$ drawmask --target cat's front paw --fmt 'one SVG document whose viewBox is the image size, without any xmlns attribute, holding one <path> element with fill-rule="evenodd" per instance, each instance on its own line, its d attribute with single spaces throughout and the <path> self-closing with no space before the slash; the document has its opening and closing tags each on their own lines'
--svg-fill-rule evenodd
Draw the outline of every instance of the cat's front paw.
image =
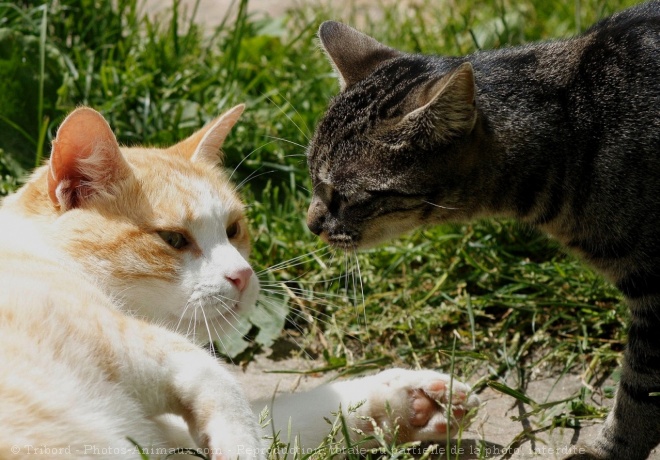
<svg viewBox="0 0 660 460">
<path fill-rule="evenodd" d="M 394 427 L 398 426 L 397 437 L 398 442 L 421 441 L 442 441 L 455 435 L 461 427 L 465 427 L 475 413 L 479 403 L 477 396 L 472 394 L 469 386 L 452 378 L 448 375 L 429 370 L 416 371 L 401 369 L 391 369 L 371 377 L 374 384 L 365 404 L 359 411 L 359 415 L 370 417 L 386 432 L 393 432 Z M 361 424 L 364 431 L 369 431 L 366 424 Z"/>
<path fill-rule="evenodd" d="M 259 459 L 265 458 L 265 454 L 259 439 L 256 424 L 251 420 L 241 423 L 236 421 L 230 422 L 220 419 L 209 424 L 206 430 L 207 434 L 202 436 L 202 445 L 206 446 L 205 453 L 210 460 Z"/>
</svg>

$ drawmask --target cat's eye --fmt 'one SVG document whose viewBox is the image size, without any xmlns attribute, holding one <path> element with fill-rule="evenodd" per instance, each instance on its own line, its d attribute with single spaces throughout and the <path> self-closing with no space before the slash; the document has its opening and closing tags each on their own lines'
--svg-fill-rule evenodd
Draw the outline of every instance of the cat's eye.
<svg viewBox="0 0 660 460">
<path fill-rule="evenodd" d="M 157 231 L 158 234 L 167 244 L 176 249 L 181 249 L 187 246 L 189 242 L 184 235 L 178 232 L 170 231 Z"/>
<path fill-rule="evenodd" d="M 235 221 L 227 227 L 226 232 L 228 238 L 231 239 L 238 237 L 240 233 L 240 226 L 239 221 Z"/>
</svg>

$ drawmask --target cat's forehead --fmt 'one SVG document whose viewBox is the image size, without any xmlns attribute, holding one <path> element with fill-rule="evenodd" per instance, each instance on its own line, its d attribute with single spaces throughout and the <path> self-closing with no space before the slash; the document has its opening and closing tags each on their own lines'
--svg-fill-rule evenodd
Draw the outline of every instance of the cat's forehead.
<svg viewBox="0 0 660 460">
<path fill-rule="evenodd" d="M 141 149 L 138 151 L 134 150 L 124 153 L 129 163 L 133 166 L 141 189 L 152 206 L 155 215 L 165 214 L 177 219 L 186 221 L 239 219 L 243 212 L 244 205 L 224 172 L 218 167 L 203 163 L 194 163 L 187 159 L 158 150 L 149 150 Z"/>
</svg>

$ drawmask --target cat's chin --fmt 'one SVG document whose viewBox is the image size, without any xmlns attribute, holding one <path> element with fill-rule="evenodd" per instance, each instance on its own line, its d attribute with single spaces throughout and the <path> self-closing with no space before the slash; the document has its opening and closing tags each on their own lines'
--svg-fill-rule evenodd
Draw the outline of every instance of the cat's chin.
<svg viewBox="0 0 660 460">
<path fill-rule="evenodd" d="M 348 250 L 354 250 L 360 248 L 359 242 L 353 237 L 349 235 L 344 234 L 328 235 L 325 232 L 320 235 L 321 239 L 333 247 L 347 251 Z"/>
<path fill-rule="evenodd" d="M 344 240 L 340 239 L 336 240 L 333 238 L 329 238 L 325 240 L 331 247 L 341 250 L 346 251 L 366 250 L 370 249 L 379 245 L 380 244 L 392 239 L 393 238 L 387 238 L 380 240 L 356 240 L 352 239 L 348 240 Z"/>
<path fill-rule="evenodd" d="M 395 239 L 416 227 L 415 225 L 405 224 L 407 225 L 397 225 L 390 227 L 372 227 L 367 229 L 358 236 L 353 236 L 345 234 L 328 235 L 324 233 L 320 235 L 321 239 L 333 247 L 339 249 L 346 251 L 364 250 L 373 248 L 379 245 Z"/>
</svg>

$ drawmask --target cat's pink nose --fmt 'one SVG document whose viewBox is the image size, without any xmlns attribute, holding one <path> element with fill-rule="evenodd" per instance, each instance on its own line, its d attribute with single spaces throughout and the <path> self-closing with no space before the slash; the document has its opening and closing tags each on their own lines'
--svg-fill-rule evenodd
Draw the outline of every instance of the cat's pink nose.
<svg viewBox="0 0 660 460">
<path fill-rule="evenodd" d="M 252 268 L 249 267 L 240 269 L 226 276 L 226 279 L 230 281 L 240 292 L 244 291 L 248 285 L 253 272 Z"/>
</svg>

